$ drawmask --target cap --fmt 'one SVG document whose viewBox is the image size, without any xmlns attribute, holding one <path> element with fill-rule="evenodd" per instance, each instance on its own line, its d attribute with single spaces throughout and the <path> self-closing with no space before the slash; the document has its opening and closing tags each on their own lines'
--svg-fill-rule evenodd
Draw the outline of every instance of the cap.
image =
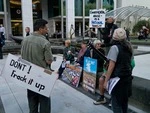
<svg viewBox="0 0 150 113">
<path fill-rule="evenodd" d="M 115 30 L 113 34 L 113 40 L 119 41 L 125 39 L 126 39 L 127 35 L 126 37 L 126 32 L 123 28 L 119 28 Z"/>
</svg>

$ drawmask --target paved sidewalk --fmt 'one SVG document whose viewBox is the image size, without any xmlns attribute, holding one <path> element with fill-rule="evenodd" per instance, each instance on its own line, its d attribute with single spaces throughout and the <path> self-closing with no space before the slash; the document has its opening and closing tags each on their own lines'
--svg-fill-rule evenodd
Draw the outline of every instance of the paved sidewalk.
<svg viewBox="0 0 150 113">
<path fill-rule="evenodd" d="M 143 55 L 135 56 L 135 68 L 133 70 L 133 75 L 138 77 L 150 80 L 150 70 L 149 72 L 150 68 L 149 70 L 150 64 L 150 54 L 145 54 L 147 55 Z"/>
<path fill-rule="evenodd" d="M 55 86 L 51 97 L 52 103 L 52 113 L 112 113 L 112 111 L 104 106 L 103 105 L 99 105 L 97 106 L 93 105 L 93 100 L 85 95 L 76 90 L 64 83 L 59 80 L 58 79 Z M 29 112 L 27 100 L 26 89 L 23 88 L 10 81 L 5 82 L 7 81 L 2 77 L 0 76 L 0 100 L 0 113 L 28 113 Z M 57 61 L 52 64 L 52 69 L 57 70 L 61 63 L 62 59 L 61 55 L 56 55 L 57 59 Z M 142 54 L 139 59 L 137 55 L 137 57 L 135 57 L 136 63 L 137 61 L 136 67 L 134 73 L 137 72 L 138 74 L 138 70 L 141 68 L 139 67 L 141 59 L 143 56 Z M 5 55 L 3 60 L 0 60 L 0 73 L 5 63 L 5 62 L 7 55 L 6 57 Z M 128 106 L 133 109 L 134 109 L 135 113 L 145 113 L 143 111 L 133 107 L 134 106 Z M 146 79 L 146 73 L 143 72 L 143 75 Z M 149 56 L 145 58 L 145 55 L 144 58 L 145 60 L 147 60 Z M 3 107 L 5 111 L 6 112 L 3 112 Z M 143 71 L 145 68 L 146 67 L 143 67 Z M 150 65 L 149 63 L 145 65 Z M 149 70 L 147 69 L 145 72 L 146 72 Z"/>
</svg>

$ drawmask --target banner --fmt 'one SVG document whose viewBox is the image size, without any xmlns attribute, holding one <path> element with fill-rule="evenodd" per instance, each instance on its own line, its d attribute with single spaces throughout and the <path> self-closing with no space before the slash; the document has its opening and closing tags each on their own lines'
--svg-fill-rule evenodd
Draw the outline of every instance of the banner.
<svg viewBox="0 0 150 113">
<path fill-rule="evenodd" d="M 105 27 L 105 19 L 106 11 L 103 9 L 93 9 L 95 10 L 90 10 L 89 13 L 89 27 L 103 28 Z"/>
<path fill-rule="evenodd" d="M 88 57 L 84 57 L 84 61 L 83 74 L 83 85 L 82 85 L 84 89 L 93 93 L 95 93 L 96 84 L 96 80 L 97 66 L 97 61 L 98 60 L 94 59 Z"/>
<path fill-rule="evenodd" d="M 62 74 L 62 80 L 64 80 L 64 81 L 69 83 L 76 87 L 78 87 L 81 75 L 82 71 L 82 68 L 80 66 L 70 65 L 68 64 Z"/>
<path fill-rule="evenodd" d="M 7 81 L 10 80 L 17 84 L 22 86 L 23 87 L 31 90 L 44 96 L 49 97 L 50 97 L 51 92 L 56 81 L 58 77 L 59 76 L 55 74 L 50 72 L 50 71 L 35 65 L 18 57 L 11 54 L 9 54 L 6 61 L 5 65 L 2 71 L 1 75 L 6 78 Z"/>
</svg>

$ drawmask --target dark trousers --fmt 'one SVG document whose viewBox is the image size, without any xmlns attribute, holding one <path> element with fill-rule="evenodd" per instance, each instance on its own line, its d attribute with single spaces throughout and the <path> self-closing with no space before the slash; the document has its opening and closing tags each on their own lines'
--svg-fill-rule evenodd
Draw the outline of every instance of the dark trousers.
<svg viewBox="0 0 150 113">
<path fill-rule="evenodd" d="M 58 70 L 59 79 L 61 77 L 63 72 L 65 68 L 62 68 L 62 64 L 61 64 Z"/>
<path fill-rule="evenodd" d="M 112 108 L 114 113 L 127 113 L 128 107 L 128 96 L 129 86 L 129 82 L 123 82 L 120 80 L 114 88 L 111 95 L 112 103 Z"/>
<path fill-rule="evenodd" d="M 51 113 L 51 102 L 50 98 L 46 97 L 36 93 L 29 90 L 27 90 L 28 101 L 29 105 L 29 113 L 47 113 Z M 38 112 L 38 106 L 40 106 L 40 111 Z"/>
<path fill-rule="evenodd" d="M 3 56 L 2 47 L 0 47 L 0 59 L 3 59 Z"/>
</svg>

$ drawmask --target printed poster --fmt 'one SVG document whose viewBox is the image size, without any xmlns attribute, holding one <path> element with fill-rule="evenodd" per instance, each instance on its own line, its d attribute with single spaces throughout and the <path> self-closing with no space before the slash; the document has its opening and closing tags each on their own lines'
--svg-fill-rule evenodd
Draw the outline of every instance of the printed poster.
<svg viewBox="0 0 150 113">
<path fill-rule="evenodd" d="M 69 83 L 74 86 L 77 87 L 78 87 L 81 75 L 82 72 L 82 68 L 80 66 L 70 65 L 68 64 L 62 74 L 62 80 L 63 80 L 68 83 Z"/>
<path fill-rule="evenodd" d="M 83 86 L 82 84 L 83 88 L 87 91 L 91 91 L 89 92 L 95 93 L 96 84 L 96 80 L 97 66 L 97 61 L 98 60 L 94 59 L 88 57 L 84 57 L 84 61 L 83 74 Z"/>
</svg>

